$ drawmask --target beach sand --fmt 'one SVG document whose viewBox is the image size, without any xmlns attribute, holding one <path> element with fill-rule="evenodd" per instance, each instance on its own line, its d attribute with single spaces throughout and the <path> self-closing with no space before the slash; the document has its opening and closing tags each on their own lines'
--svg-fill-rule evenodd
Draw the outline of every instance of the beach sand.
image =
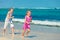
<svg viewBox="0 0 60 40">
<path fill-rule="evenodd" d="M 2 33 L 3 33 L 3 28 L 4 22 L 1 22 L 0 25 L 0 40 L 60 40 L 60 28 L 54 27 L 50 27 L 37 25 L 31 25 L 31 31 L 28 37 L 25 36 L 24 38 L 21 37 L 22 29 L 22 25 L 24 24 L 18 23 L 14 23 L 15 27 L 15 32 L 14 36 L 11 35 L 11 31 L 9 26 L 8 24 L 6 35 L 4 37 Z M 20 27 L 19 28 L 19 26 L 20 26 Z"/>
</svg>

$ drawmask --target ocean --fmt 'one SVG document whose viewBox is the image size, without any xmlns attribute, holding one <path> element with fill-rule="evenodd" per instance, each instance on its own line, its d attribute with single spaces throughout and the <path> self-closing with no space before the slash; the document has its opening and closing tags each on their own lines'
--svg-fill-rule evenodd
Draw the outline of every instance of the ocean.
<svg viewBox="0 0 60 40">
<path fill-rule="evenodd" d="M 5 36 L 3 36 L 3 35 L 4 21 L 8 12 L 9 9 L 7 8 L 3 9 L 5 8 L 0 8 L 0 39 L 3 40 L 18 40 L 16 39 L 21 40 L 60 40 L 60 9 L 21 9 L 15 8 L 13 13 L 14 19 L 13 17 L 14 30 L 15 28 L 14 35 L 15 33 L 14 37 L 11 36 L 11 32 L 10 25 L 7 26 L 7 31 Z M 32 21 L 30 27 L 31 25 L 31 31 L 28 36 L 27 38 L 26 36 L 23 38 L 20 37 L 22 32 L 22 28 L 23 26 L 24 20 L 26 13 L 27 10 L 31 10 L 32 14 L 31 17 L 32 15 Z"/>
<path fill-rule="evenodd" d="M 24 9 L 14 8 L 14 10 L 13 14 L 14 18 L 13 21 L 17 21 L 24 22 L 24 18 L 26 14 L 26 13 L 27 10 L 31 10 L 32 13 L 31 17 L 32 15 L 32 22 L 33 24 L 46 25 L 59 26 L 60 26 L 60 9 Z M 4 22 L 4 21 L 9 9 L 7 8 L 0 8 L 0 22 Z"/>
</svg>

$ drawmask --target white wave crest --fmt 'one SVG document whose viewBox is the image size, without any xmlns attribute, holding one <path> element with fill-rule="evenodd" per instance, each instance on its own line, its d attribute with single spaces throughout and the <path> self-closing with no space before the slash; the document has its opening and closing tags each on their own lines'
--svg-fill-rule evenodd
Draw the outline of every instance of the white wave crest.
<svg viewBox="0 0 60 40">
<path fill-rule="evenodd" d="M 32 20 L 32 23 L 35 24 L 47 25 L 50 25 L 54 26 L 52 25 L 59 26 L 60 26 L 60 22 L 55 21 L 51 21 L 45 20 L 46 21 L 36 20 Z M 13 21 L 24 22 L 24 19 L 15 19 L 17 18 L 13 19 Z"/>
</svg>

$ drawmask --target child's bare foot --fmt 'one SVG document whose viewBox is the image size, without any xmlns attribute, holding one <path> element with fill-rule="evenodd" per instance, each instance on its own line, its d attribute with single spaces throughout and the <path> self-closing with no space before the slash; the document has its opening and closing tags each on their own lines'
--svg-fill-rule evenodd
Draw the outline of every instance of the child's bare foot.
<svg viewBox="0 0 60 40">
<path fill-rule="evenodd" d="M 24 38 L 24 34 L 22 34 L 21 37 Z"/>
<path fill-rule="evenodd" d="M 12 34 L 12 40 L 14 40 L 14 34 Z"/>
<path fill-rule="evenodd" d="M 28 35 L 29 34 L 24 35 L 27 37 Z"/>
<path fill-rule="evenodd" d="M 14 37 L 14 33 L 12 33 L 12 37 Z"/>
<path fill-rule="evenodd" d="M 24 36 L 21 36 L 22 40 L 24 40 Z"/>
<path fill-rule="evenodd" d="M 30 29 L 29 29 L 26 34 L 27 37 L 30 31 Z"/>
<path fill-rule="evenodd" d="M 24 36 L 23 34 L 22 36 Z"/>
<path fill-rule="evenodd" d="M 3 33 L 3 37 L 5 35 L 4 31 Z"/>
<path fill-rule="evenodd" d="M 6 29 L 4 29 L 3 32 L 3 36 L 5 36 L 5 33 Z"/>
</svg>

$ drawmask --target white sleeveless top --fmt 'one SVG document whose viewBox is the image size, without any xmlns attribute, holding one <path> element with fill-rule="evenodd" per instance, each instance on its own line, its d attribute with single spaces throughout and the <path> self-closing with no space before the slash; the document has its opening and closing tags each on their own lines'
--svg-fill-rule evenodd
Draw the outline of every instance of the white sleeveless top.
<svg viewBox="0 0 60 40">
<path fill-rule="evenodd" d="M 12 15 L 13 14 L 8 14 L 11 12 L 8 12 L 7 16 L 5 20 L 6 21 L 8 22 L 9 21 L 9 22 L 13 20 L 10 19 L 12 18 L 8 19 L 8 15 L 10 15 L 11 18 Z"/>
</svg>

